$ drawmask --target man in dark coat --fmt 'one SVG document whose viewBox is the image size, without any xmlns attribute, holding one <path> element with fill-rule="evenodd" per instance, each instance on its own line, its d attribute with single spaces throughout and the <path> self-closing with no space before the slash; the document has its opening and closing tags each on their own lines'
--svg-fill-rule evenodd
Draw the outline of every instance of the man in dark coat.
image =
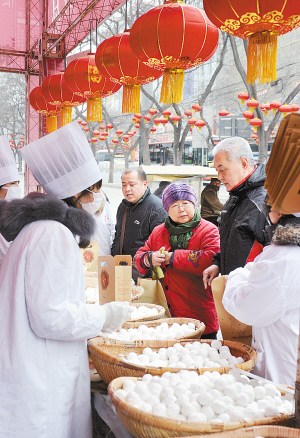
<svg viewBox="0 0 300 438">
<path fill-rule="evenodd" d="M 252 152 L 249 144 L 245 139 L 238 137 L 233 137 L 221 141 L 212 151 L 214 158 L 214 166 L 218 172 L 218 177 L 222 182 L 229 193 L 229 199 L 225 204 L 221 213 L 220 228 L 221 251 L 214 257 L 213 264 L 203 272 L 203 279 L 205 286 L 210 285 L 212 280 L 220 273 L 225 276 L 238 267 L 242 267 L 248 262 L 253 261 L 262 250 L 264 245 L 269 243 L 265 228 L 268 222 L 264 213 L 266 191 L 264 187 L 265 173 L 264 165 L 255 165 Z"/>
<path fill-rule="evenodd" d="M 161 199 L 151 193 L 147 181 L 146 175 L 142 168 L 138 167 L 131 167 L 123 172 L 122 177 L 122 190 L 124 198 L 118 208 L 116 223 L 116 231 L 114 240 L 112 246 L 112 255 L 124 254 L 134 256 L 138 249 L 143 246 L 154 228 L 165 221 L 167 214 L 162 205 Z M 139 274 L 137 270 L 133 267 L 133 278 L 135 282 Z"/>
<path fill-rule="evenodd" d="M 213 223 L 218 227 L 218 219 L 221 213 L 223 206 L 218 197 L 218 192 L 220 188 L 221 182 L 218 178 L 211 178 L 210 182 L 203 190 L 201 194 L 201 217 Z"/>
</svg>

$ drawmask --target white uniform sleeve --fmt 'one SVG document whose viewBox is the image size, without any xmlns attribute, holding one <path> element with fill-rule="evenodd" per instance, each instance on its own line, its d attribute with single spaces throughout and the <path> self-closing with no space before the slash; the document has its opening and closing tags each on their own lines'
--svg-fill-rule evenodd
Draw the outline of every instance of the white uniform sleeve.
<svg viewBox="0 0 300 438">
<path fill-rule="evenodd" d="M 242 322 L 251 325 L 261 327 L 274 323 L 280 318 L 284 309 L 284 291 L 280 274 L 281 272 L 278 260 L 268 260 L 261 256 L 253 263 L 247 264 L 245 268 L 239 268 L 230 273 L 227 282 L 222 302 L 226 310 L 237 319 Z"/>
<path fill-rule="evenodd" d="M 100 306 L 84 304 L 83 282 L 79 276 L 83 275 L 78 246 L 71 232 L 60 224 L 48 221 L 39 233 L 35 233 L 28 250 L 25 272 L 25 297 L 29 321 L 32 329 L 38 337 L 68 341 L 85 339 L 97 336 L 105 321 L 105 310 Z"/>
</svg>

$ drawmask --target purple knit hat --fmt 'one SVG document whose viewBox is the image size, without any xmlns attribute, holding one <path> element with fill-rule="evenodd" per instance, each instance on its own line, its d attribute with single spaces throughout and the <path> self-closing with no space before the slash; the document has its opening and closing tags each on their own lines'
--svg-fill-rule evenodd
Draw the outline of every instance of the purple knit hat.
<svg viewBox="0 0 300 438">
<path fill-rule="evenodd" d="M 168 186 L 164 189 L 162 196 L 162 201 L 164 209 L 168 212 L 170 205 L 177 201 L 182 200 L 186 200 L 190 201 L 195 205 L 197 201 L 197 197 L 195 192 L 193 188 L 189 185 L 184 183 L 173 183 Z"/>
</svg>

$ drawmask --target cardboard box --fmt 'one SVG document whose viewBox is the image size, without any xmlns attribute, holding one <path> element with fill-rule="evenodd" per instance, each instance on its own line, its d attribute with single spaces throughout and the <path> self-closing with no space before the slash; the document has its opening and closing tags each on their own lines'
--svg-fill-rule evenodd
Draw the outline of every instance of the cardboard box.
<svg viewBox="0 0 300 438">
<path fill-rule="evenodd" d="M 81 251 L 83 262 L 85 268 L 85 272 L 93 272 L 97 273 L 98 269 L 99 244 L 95 241 L 91 241 L 89 246 L 87 248 L 81 249 Z"/>
<path fill-rule="evenodd" d="M 99 294 L 99 305 L 113 301 L 131 301 L 132 279 L 132 257 L 129 255 L 119 255 L 115 256 L 98 256 L 98 272 Z"/>
</svg>

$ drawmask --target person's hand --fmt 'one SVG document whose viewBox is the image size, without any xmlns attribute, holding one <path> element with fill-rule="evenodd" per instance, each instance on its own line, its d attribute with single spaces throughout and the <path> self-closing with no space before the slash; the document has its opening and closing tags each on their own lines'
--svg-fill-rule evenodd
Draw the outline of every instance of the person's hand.
<svg viewBox="0 0 300 438">
<path fill-rule="evenodd" d="M 203 272 L 203 281 L 205 289 L 209 286 L 211 286 L 211 283 L 214 278 L 218 276 L 219 272 L 219 267 L 216 265 L 211 265 L 210 267 L 206 268 Z"/>
<path fill-rule="evenodd" d="M 165 254 L 160 252 L 161 251 L 154 251 L 156 252 L 152 252 L 152 263 L 153 267 L 160 267 L 164 262 L 165 264 L 166 259 L 166 255 Z"/>
<path fill-rule="evenodd" d="M 110 302 L 101 306 L 105 311 L 105 322 L 103 326 L 103 331 L 108 332 L 116 331 L 120 329 L 122 325 L 125 321 L 130 320 L 131 313 L 136 309 L 127 302 Z"/>
<path fill-rule="evenodd" d="M 165 255 L 165 265 L 169 265 L 171 257 L 173 253 L 174 252 L 166 252 Z"/>
</svg>

